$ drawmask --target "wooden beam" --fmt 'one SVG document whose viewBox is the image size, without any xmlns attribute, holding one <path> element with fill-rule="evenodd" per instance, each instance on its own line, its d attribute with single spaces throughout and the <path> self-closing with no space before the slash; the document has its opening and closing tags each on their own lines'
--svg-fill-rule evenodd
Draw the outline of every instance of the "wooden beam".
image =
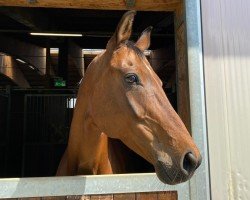
<svg viewBox="0 0 250 200">
<path fill-rule="evenodd" d="M 69 55 L 72 60 L 73 60 L 74 64 L 78 71 L 81 77 L 85 76 L 84 75 L 84 59 L 83 57 L 82 48 L 75 44 L 74 42 L 70 41 L 69 44 Z"/>
<path fill-rule="evenodd" d="M 60 8 L 73 8 L 90 9 L 121 10 L 125 10 L 132 9 L 136 10 L 153 11 L 175 11 L 176 9 L 182 1 L 183 0 L 146 0 L 140 1 L 142 0 L 136 0 L 134 6 L 130 7 L 127 7 L 126 1 L 122 0 L 115 0 L 117 1 L 109 0 L 102 0 L 104 1 L 96 0 L 66 0 L 68 1 L 62 0 L 38 0 L 34 1 L 28 0 L 18 0 L 20 1 L 12 0 L 0 0 L 0 6 L 7 6 L 30 7 L 37 7 Z"/>
<path fill-rule="evenodd" d="M 183 5 L 179 7 L 175 14 L 175 21 L 176 43 L 176 51 L 177 57 L 176 55 L 177 71 L 177 101 L 178 113 L 184 123 L 189 131 L 191 131 L 191 117 L 190 108 L 189 87 L 188 65 L 187 58 L 187 51 L 186 30 L 186 26 L 184 18 L 184 3 Z"/>
<path fill-rule="evenodd" d="M 58 76 L 63 78 L 64 80 L 68 81 L 68 72 L 69 58 L 68 41 L 66 38 L 59 46 L 58 63 L 58 74 L 57 74 Z"/>
<path fill-rule="evenodd" d="M 39 71 L 40 75 L 45 75 L 46 71 L 46 48 L 44 48 L 34 45 L 20 41 L 16 39 L 10 38 L 5 36 L 1 36 L 0 39 L 0 52 L 2 52 L 7 53 L 7 54 L 23 60 L 29 64 L 35 66 Z"/>
<path fill-rule="evenodd" d="M 22 88 L 30 88 L 30 86 L 28 82 L 25 78 L 25 77 L 21 71 L 16 67 L 14 59 L 10 56 L 4 55 L 5 54 L 0 54 L 0 73 L 3 74 L 8 77 L 15 83 Z"/>
<path fill-rule="evenodd" d="M 50 46 L 47 46 L 46 51 L 46 74 L 48 77 L 53 76 L 55 76 L 55 70 L 53 66 L 52 65 L 52 61 L 50 49 Z"/>
<path fill-rule="evenodd" d="M 20 9 L 16 7 L 10 7 L 12 8 L 6 7 L 1 7 L 0 10 L 0 12 L 18 22 L 24 25 L 32 30 L 49 30 L 49 25 L 50 23 L 48 17 L 42 13 L 38 10 L 31 12 L 33 11 L 29 11 L 26 9 Z"/>
</svg>

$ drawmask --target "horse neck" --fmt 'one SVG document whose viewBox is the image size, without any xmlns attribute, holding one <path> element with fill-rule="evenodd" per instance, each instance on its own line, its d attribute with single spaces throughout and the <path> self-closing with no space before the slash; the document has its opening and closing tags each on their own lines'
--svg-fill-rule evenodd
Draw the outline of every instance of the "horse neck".
<svg viewBox="0 0 250 200">
<path fill-rule="evenodd" d="M 121 159 L 119 148 L 114 147 L 114 146 L 110 140 L 96 125 L 90 114 L 91 104 L 91 100 L 90 98 L 94 82 L 100 77 L 105 66 L 106 58 L 111 55 L 106 52 L 99 56 L 90 64 L 83 80 L 79 89 L 78 94 L 76 106 L 74 111 L 74 115 L 72 120 L 69 140 L 68 147 L 68 157 L 69 161 L 68 163 L 72 165 L 68 167 L 72 175 L 77 174 L 109 174 L 115 172 L 121 172 L 123 167 L 119 166 L 117 160 Z"/>
<path fill-rule="evenodd" d="M 77 99 L 77 103 L 74 111 L 74 115 L 72 120 L 69 140 L 68 147 L 68 165 L 69 170 L 72 175 L 79 174 L 99 174 L 112 173 L 111 166 L 108 157 L 108 140 L 107 136 L 98 129 L 89 113 L 88 88 L 84 86 L 80 86 L 79 93 Z"/>
</svg>

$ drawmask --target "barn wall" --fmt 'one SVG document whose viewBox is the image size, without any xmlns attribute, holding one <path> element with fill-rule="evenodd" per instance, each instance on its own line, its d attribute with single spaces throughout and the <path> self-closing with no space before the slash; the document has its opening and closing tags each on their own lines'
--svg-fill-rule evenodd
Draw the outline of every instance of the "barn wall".
<svg viewBox="0 0 250 200">
<path fill-rule="evenodd" d="M 250 199 L 250 172 L 249 168 L 250 162 L 249 150 L 250 132 L 250 35 L 250 28 L 249 24 L 250 14 L 250 0 L 244 0 L 237 1 L 233 0 L 201 0 L 202 8 L 203 37 L 204 55 L 204 66 L 206 90 L 207 119 L 211 174 L 211 190 L 213 199 Z"/>
</svg>

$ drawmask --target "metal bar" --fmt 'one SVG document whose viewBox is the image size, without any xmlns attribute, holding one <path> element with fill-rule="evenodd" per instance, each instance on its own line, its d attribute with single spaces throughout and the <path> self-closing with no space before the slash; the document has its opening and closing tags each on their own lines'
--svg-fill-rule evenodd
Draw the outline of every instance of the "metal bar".
<svg viewBox="0 0 250 200">
<path fill-rule="evenodd" d="M 47 128 L 47 121 L 45 113 L 46 111 L 46 106 L 47 104 L 46 103 L 47 97 L 44 96 L 43 99 L 42 117 L 43 124 L 42 129 L 42 135 L 46 135 L 47 131 L 48 133 Z"/>
<path fill-rule="evenodd" d="M 7 169 L 7 165 L 9 158 L 8 158 L 9 156 L 8 155 L 10 151 L 9 152 L 10 144 L 10 128 L 11 112 L 11 88 L 9 85 L 6 90 L 6 95 L 8 96 L 4 97 L 8 99 L 7 102 L 7 118 L 6 116 L 7 122 L 6 126 L 5 141 L 5 156 L 4 160 L 5 158 L 4 165 L 4 173 L 7 174 L 6 172 L 8 171 Z"/>
<path fill-rule="evenodd" d="M 4 179 L 0 179 L 0 187 L 1 189 L 0 198 L 17 198 L 34 197 L 59 196 L 80 195 L 103 194 L 132 193 L 139 192 L 175 191 L 179 192 L 178 193 L 178 200 L 189 200 L 189 195 L 184 191 L 188 191 L 188 184 L 181 184 L 176 186 L 172 186 L 166 185 L 159 181 L 155 174 L 151 173 L 152 174 L 137 174 L 115 175 L 82 176 L 64 177 L 54 177 L 32 178 L 24 178 Z"/>
<path fill-rule="evenodd" d="M 26 94 L 26 96 L 33 97 L 45 97 L 43 96 L 47 97 L 51 97 L 50 96 L 54 97 L 58 96 L 56 97 L 72 97 L 70 96 L 74 97 L 76 95 L 72 94 Z"/>
<path fill-rule="evenodd" d="M 201 23 L 201 19 L 200 0 L 186 0 L 185 3 L 187 34 L 188 60 L 189 84 L 190 97 L 191 119 L 191 123 L 192 135 L 196 143 L 201 151 L 203 158 L 202 164 L 190 182 L 190 196 L 192 200 L 209 200 L 210 198 L 209 166 L 208 156 L 207 137 L 206 117 L 205 98 L 204 76 L 203 69 L 203 59 L 202 44 Z"/>
<path fill-rule="evenodd" d="M 22 145 L 22 167 L 21 171 L 22 170 L 21 172 L 23 177 L 25 174 L 25 149 L 26 133 L 26 128 L 27 118 L 26 120 L 27 116 L 27 98 L 28 98 L 25 94 L 24 99 L 24 112 L 23 127 L 23 136 L 22 140 L 23 138 Z"/>
</svg>

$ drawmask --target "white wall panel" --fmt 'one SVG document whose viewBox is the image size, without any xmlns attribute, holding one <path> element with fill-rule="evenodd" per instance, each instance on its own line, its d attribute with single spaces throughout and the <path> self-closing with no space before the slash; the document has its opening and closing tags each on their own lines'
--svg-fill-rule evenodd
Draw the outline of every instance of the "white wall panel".
<svg viewBox="0 0 250 200">
<path fill-rule="evenodd" d="M 201 0 L 202 8 L 203 37 L 204 57 L 204 70 L 205 76 L 206 98 L 209 147 L 210 159 L 211 181 L 212 199 L 218 200 L 229 199 L 235 199 L 250 200 L 250 116 L 250 21 L 250 0 Z"/>
</svg>

